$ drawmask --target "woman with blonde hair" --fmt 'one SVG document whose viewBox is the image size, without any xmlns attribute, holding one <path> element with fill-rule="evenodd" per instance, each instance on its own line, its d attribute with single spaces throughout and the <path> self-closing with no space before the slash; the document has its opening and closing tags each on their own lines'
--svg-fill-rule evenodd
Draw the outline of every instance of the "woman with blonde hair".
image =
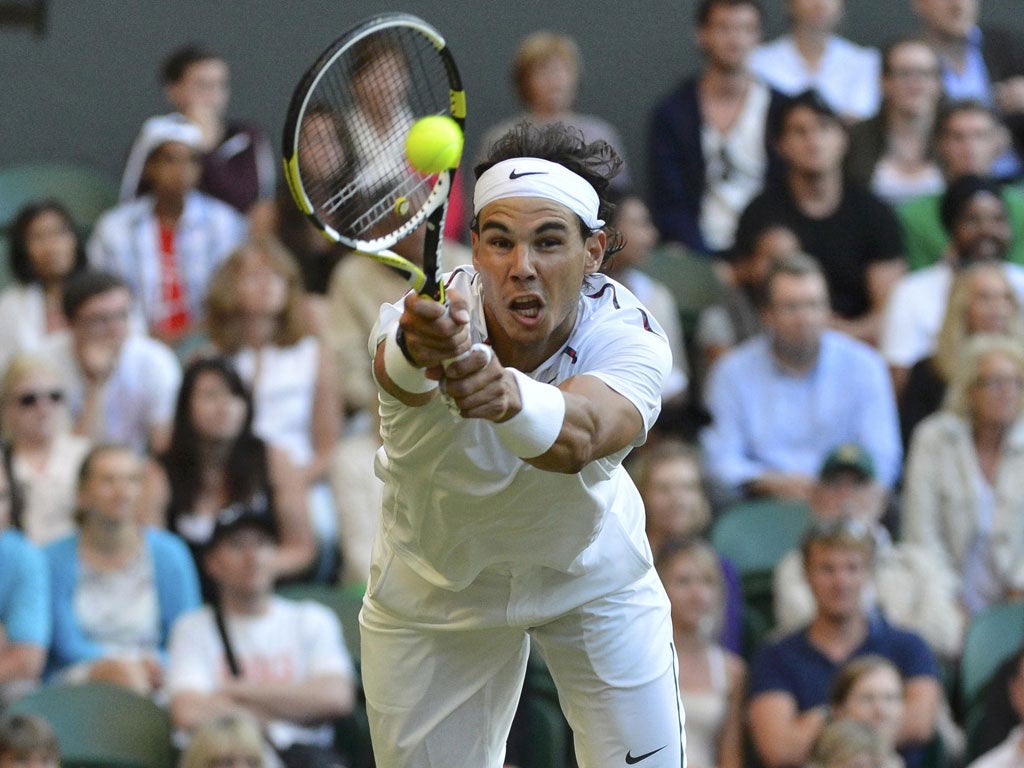
<svg viewBox="0 0 1024 768">
<path fill-rule="evenodd" d="M 24 508 L 20 520 L 13 521 L 34 543 L 43 545 L 71 534 L 75 529 L 73 518 L 78 470 L 90 446 L 89 440 L 71 432 L 64 389 L 59 375 L 48 359 L 21 351 L 12 357 L 0 381 L 0 402 L 2 406 L 2 429 L 14 482 L 18 484 L 24 499 Z"/>
<path fill-rule="evenodd" d="M 907 460 L 902 507 L 902 532 L 904 541 L 921 544 L 943 558 L 960 580 L 960 602 L 969 616 L 994 603 L 1024 597 L 1024 458 L 1024 349 L 1016 339 L 985 334 L 970 338 L 948 388 L 943 409 L 922 421 L 914 432 Z"/>
<path fill-rule="evenodd" d="M 886 758 L 878 736 L 871 727 L 864 723 L 848 718 L 842 718 L 826 724 L 814 744 L 808 764 L 808 768 L 887 768 Z"/>
<path fill-rule="evenodd" d="M 739 657 L 716 642 L 724 607 L 723 578 L 717 555 L 711 546 L 698 538 L 671 538 L 659 550 L 655 564 L 670 600 L 674 642 L 678 658 L 680 695 L 686 714 L 685 725 L 687 762 L 690 768 L 742 768 L 742 704 L 746 674 L 745 664 Z"/>
<path fill-rule="evenodd" d="M 250 717 L 239 714 L 228 714 L 211 720 L 197 730 L 181 758 L 178 768 L 272 768 L 263 757 L 266 747 L 257 722 Z"/>
<path fill-rule="evenodd" d="M 951 287 L 945 315 L 939 334 L 935 354 L 918 361 L 911 369 L 900 399 L 901 428 L 905 449 L 909 444 L 912 432 L 919 422 L 940 408 L 948 384 L 956 372 L 966 339 L 981 333 L 1007 335 L 1024 346 L 1024 316 L 1016 293 L 1002 263 L 980 262 L 967 267 L 957 275 Z"/>
<path fill-rule="evenodd" d="M 336 530 L 335 507 L 328 481 L 328 472 L 341 429 L 341 408 L 338 376 L 330 353 L 318 338 L 310 332 L 304 313 L 304 292 L 298 265 L 289 251 L 274 238 L 263 238 L 247 242 L 229 256 L 211 280 L 207 301 L 210 338 L 220 352 L 230 358 L 238 372 L 251 389 L 254 406 L 253 430 L 258 437 L 287 451 L 292 463 L 302 471 L 311 521 L 321 542 L 321 560 L 316 577 L 327 578 L 334 563 Z"/>
</svg>

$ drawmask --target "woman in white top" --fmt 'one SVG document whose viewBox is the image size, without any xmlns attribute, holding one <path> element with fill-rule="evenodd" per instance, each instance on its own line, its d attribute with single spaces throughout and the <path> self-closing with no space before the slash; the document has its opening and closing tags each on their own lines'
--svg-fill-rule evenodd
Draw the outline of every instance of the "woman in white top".
<svg viewBox="0 0 1024 768">
<path fill-rule="evenodd" d="M 746 674 L 745 664 L 739 657 L 714 642 L 723 607 L 722 575 L 717 555 L 711 546 L 698 538 L 671 539 L 662 546 L 656 557 L 656 567 L 670 599 L 674 642 L 678 657 L 680 695 L 685 709 L 686 758 L 689 768 L 742 768 L 742 704 Z"/>
<path fill-rule="evenodd" d="M 34 351 L 39 347 L 44 338 L 66 328 L 67 322 L 62 310 L 63 285 L 71 274 L 87 265 L 84 247 L 77 234 L 74 223 L 67 209 L 58 200 L 43 200 L 30 203 L 20 210 L 11 225 L 8 233 L 10 267 L 16 282 L 0 294 L 0 373 L 4 370 L 9 359 L 19 350 Z"/>
<path fill-rule="evenodd" d="M 750 69 L 767 83 L 783 93 L 792 96 L 811 88 L 819 92 L 838 114 L 850 121 L 868 118 L 878 110 L 880 99 L 878 50 L 863 47 L 835 34 L 843 17 L 844 0 L 788 0 L 787 5 L 791 25 L 789 33 L 758 47 L 751 56 Z"/>
<path fill-rule="evenodd" d="M 960 600 L 965 611 L 972 615 L 994 603 L 1024 597 L 1024 418 L 1024 351 L 1017 340 L 984 334 L 971 338 L 947 391 L 944 409 L 920 422 L 913 435 L 906 468 L 902 514 L 903 540 L 928 546 L 950 564 L 960 580 Z"/>
<path fill-rule="evenodd" d="M 72 533 L 75 529 L 73 516 L 79 467 L 91 444 L 86 438 L 71 433 L 63 386 L 59 375 L 47 359 L 22 352 L 12 358 L 0 382 L 3 432 L 7 450 L 10 454 L 13 479 L 20 487 L 24 501 L 21 519 L 14 522 L 34 542 L 42 546 Z"/>
<path fill-rule="evenodd" d="M 335 509 L 327 475 L 340 432 L 341 420 L 340 397 L 337 372 L 327 348 L 310 332 L 304 309 L 304 295 L 298 266 L 291 254 L 275 238 L 263 238 L 248 242 L 232 253 L 218 270 L 210 284 L 207 302 L 210 337 L 220 352 L 230 357 L 239 373 L 251 388 L 254 404 L 253 432 L 264 440 L 285 450 L 294 465 L 303 473 L 311 519 L 321 543 L 333 545 L 336 530 Z"/>
</svg>

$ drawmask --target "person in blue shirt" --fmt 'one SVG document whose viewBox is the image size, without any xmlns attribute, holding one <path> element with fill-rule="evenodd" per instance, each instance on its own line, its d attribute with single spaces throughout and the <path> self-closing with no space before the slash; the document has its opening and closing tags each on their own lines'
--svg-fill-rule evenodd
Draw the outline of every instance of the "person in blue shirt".
<svg viewBox="0 0 1024 768">
<path fill-rule="evenodd" d="M 725 504 L 746 496 L 766 496 L 807 501 L 823 458 L 838 445 L 851 441 L 863 445 L 874 462 L 880 484 L 890 489 L 899 475 L 902 454 L 896 406 L 890 378 L 882 357 L 866 344 L 828 327 L 829 301 L 825 279 L 815 259 L 795 252 L 777 259 L 770 269 L 766 284 L 763 320 L 765 331 L 731 350 L 712 368 L 705 391 L 706 404 L 713 420 L 700 436 L 717 502 Z"/>
<path fill-rule="evenodd" d="M 816 604 L 816 615 L 806 627 L 762 648 L 752 660 L 749 680 L 748 721 L 754 746 L 765 768 L 785 768 L 805 765 L 814 742 L 829 718 L 829 695 L 834 678 L 847 661 L 861 655 L 876 654 L 891 660 L 903 677 L 905 714 L 896 745 L 902 749 L 908 767 L 921 765 L 921 746 L 933 738 L 943 696 L 935 657 L 924 640 L 916 633 L 896 628 L 864 606 L 863 593 L 869 584 L 875 548 L 872 532 L 860 521 L 844 518 L 816 523 L 805 535 L 801 546 L 806 577 Z"/>
<path fill-rule="evenodd" d="M 9 526 L 17 515 L 20 499 L 10 481 L 9 463 L 5 452 L 0 465 L 0 710 L 38 681 L 42 673 L 51 636 L 51 621 L 46 598 L 49 592 L 48 572 L 42 554 L 18 531 Z"/>
</svg>

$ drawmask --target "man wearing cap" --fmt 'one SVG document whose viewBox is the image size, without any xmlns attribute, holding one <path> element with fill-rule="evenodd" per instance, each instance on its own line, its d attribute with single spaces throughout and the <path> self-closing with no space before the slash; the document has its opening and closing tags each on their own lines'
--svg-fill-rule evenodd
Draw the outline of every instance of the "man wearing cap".
<svg viewBox="0 0 1024 768">
<path fill-rule="evenodd" d="M 934 735 L 943 695 L 935 657 L 923 639 L 915 633 L 892 625 L 882 616 L 864 609 L 864 592 L 870 582 L 875 541 L 871 531 L 860 521 L 842 516 L 835 520 L 815 522 L 800 543 L 804 573 L 814 600 L 814 615 L 804 627 L 760 648 L 750 666 L 748 713 L 751 736 L 760 761 L 767 768 L 787 768 L 805 765 L 812 746 L 829 717 L 828 704 L 830 688 L 837 672 L 853 657 L 876 653 L 892 661 L 903 678 L 904 716 L 897 742 L 910 766 L 921 766 L 922 748 Z"/>
<path fill-rule="evenodd" d="M 169 644 L 169 660 L 166 683 L 174 726 L 188 733 L 214 717 L 242 712 L 264 723 L 266 735 L 288 768 L 341 768 L 342 764 L 331 748 L 334 730 L 330 722 L 351 712 L 354 700 L 353 670 L 337 617 L 324 606 L 310 601 L 295 602 L 274 595 L 272 559 L 276 545 L 272 523 L 267 516 L 244 505 L 233 505 L 219 513 L 203 559 L 204 570 L 217 587 L 216 602 L 182 616 L 174 625 Z"/>
<path fill-rule="evenodd" d="M 956 579 L 944 563 L 919 545 L 893 542 L 888 531 L 880 522 L 886 503 L 885 489 L 876 482 L 873 459 L 860 444 L 848 443 L 836 447 L 825 458 L 810 500 L 812 520 L 825 522 L 846 518 L 859 521 L 869 530 L 875 540 L 875 555 L 871 582 L 864 591 L 865 608 L 871 612 L 880 611 L 892 624 L 915 632 L 922 636 L 937 655 L 952 660 L 959 655 L 963 642 L 964 620 L 957 603 Z M 814 616 L 814 599 L 806 580 L 799 551 L 794 550 L 784 556 L 775 568 L 773 583 L 776 631 L 788 633 L 806 625 Z"/>
<path fill-rule="evenodd" d="M 104 213 L 97 222 L 86 250 L 92 265 L 121 275 L 130 285 L 150 333 L 169 342 L 176 342 L 195 330 L 201 320 L 207 285 L 218 264 L 242 241 L 248 228 L 244 216 L 229 205 L 198 190 L 203 142 L 201 128 L 177 113 L 147 119 L 130 153 L 126 174 L 141 175 L 143 194 Z"/>
<path fill-rule="evenodd" d="M 661 390 L 672 363 L 666 337 L 648 311 L 622 286 L 597 271 L 619 239 L 604 226 L 610 210 L 603 196 L 621 161 L 604 141 L 586 144 L 577 130 L 560 125 L 533 127 L 522 124 L 499 140 L 477 170 L 472 233 L 473 267 L 459 268 L 448 280 L 450 309 L 409 293 L 402 302 L 384 307 L 370 343 L 379 387 L 382 440 L 376 468 L 385 485 L 382 518 L 361 618 L 364 684 L 377 764 L 399 767 L 457 765 L 499 768 L 533 642 L 554 678 L 581 764 L 679 768 L 683 741 L 668 601 L 653 568 L 640 497 L 620 462 L 630 449 L 642 443 L 659 412 Z"/>
<path fill-rule="evenodd" d="M 873 344 L 877 339 L 881 311 L 893 283 L 905 271 L 899 227 L 893 212 L 869 190 L 844 178 L 843 161 L 848 142 L 845 125 L 828 104 L 812 89 L 789 100 L 780 110 L 778 150 L 787 167 L 783 178 L 767 185 L 742 213 L 737 228 L 736 241 L 749 240 L 749 233 L 763 230 L 768 225 L 784 225 L 793 230 L 805 251 L 819 261 L 827 279 L 832 309 L 831 326 Z"/>
</svg>

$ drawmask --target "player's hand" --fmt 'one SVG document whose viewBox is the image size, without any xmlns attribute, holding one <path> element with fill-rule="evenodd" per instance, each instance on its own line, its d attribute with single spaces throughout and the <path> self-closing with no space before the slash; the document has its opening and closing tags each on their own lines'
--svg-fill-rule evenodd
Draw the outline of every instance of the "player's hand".
<svg viewBox="0 0 1024 768">
<path fill-rule="evenodd" d="M 445 375 L 442 366 L 444 361 L 453 359 L 470 349 L 471 343 L 469 328 L 470 315 L 467 302 L 457 291 L 448 291 L 448 306 L 410 292 L 405 298 L 403 314 L 398 322 L 404 334 L 406 347 L 416 366 L 427 368 L 427 376 L 436 380 Z"/>
<path fill-rule="evenodd" d="M 446 375 L 442 385 L 444 391 L 454 402 L 463 418 L 479 418 L 497 422 L 505 421 L 519 412 L 522 407 L 519 388 L 513 374 L 504 368 L 490 349 L 482 345 L 475 345 L 470 353 L 448 364 L 445 369 Z"/>
</svg>

